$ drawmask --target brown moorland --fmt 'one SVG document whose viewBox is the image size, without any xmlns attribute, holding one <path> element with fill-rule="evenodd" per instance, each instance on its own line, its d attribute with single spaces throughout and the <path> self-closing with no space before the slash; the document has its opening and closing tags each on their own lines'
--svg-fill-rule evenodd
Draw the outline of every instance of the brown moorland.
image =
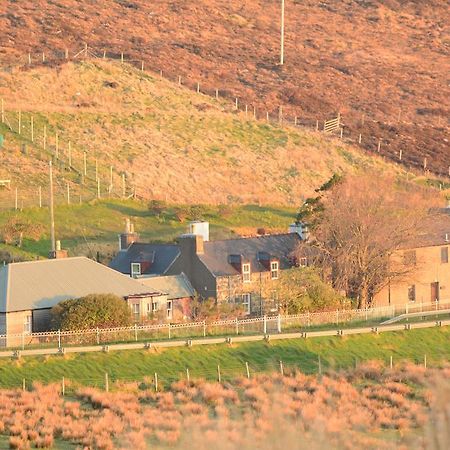
<svg viewBox="0 0 450 450">
<path fill-rule="evenodd" d="M 286 0 L 286 64 L 279 67 L 279 30 L 280 2 L 275 0 L 252 0 L 244 2 L 233 0 L 179 0 L 175 1 L 105 0 L 101 2 L 68 0 L 55 1 L 7 0 L 0 4 L 0 61 L 9 64 L 25 63 L 29 51 L 34 61 L 42 51 L 64 51 L 66 47 L 73 56 L 86 41 L 99 53 L 105 50 L 118 56 L 122 50 L 128 59 L 145 60 L 147 67 L 161 69 L 174 80 L 179 76 L 192 85 L 198 81 L 210 92 L 219 87 L 222 95 L 241 98 L 243 102 L 256 106 L 261 115 L 268 111 L 274 115 L 282 104 L 286 115 L 298 115 L 303 123 L 314 123 L 341 112 L 345 123 L 345 134 L 355 141 L 361 132 L 364 147 L 376 150 L 381 137 L 381 153 L 397 159 L 401 149 L 404 163 L 420 167 L 427 158 L 427 166 L 437 173 L 447 173 L 450 162 L 448 117 L 450 92 L 448 85 L 450 36 L 444 27 L 450 20 L 449 2 L 445 0 L 327 0 L 322 2 Z"/>
</svg>

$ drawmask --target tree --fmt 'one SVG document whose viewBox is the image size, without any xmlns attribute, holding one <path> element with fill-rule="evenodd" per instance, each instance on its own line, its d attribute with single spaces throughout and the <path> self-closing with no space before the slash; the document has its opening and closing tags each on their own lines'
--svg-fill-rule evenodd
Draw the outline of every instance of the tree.
<svg viewBox="0 0 450 450">
<path fill-rule="evenodd" d="M 317 248 L 316 264 L 329 271 L 333 285 L 336 289 L 345 291 L 356 303 L 359 308 L 370 306 L 372 297 L 391 280 L 399 279 L 410 273 L 414 268 L 413 264 L 398 263 L 398 258 L 392 258 L 399 250 L 413 246 L 419 235 L 423 233 L 432 219 L 431 208 L 436 205 L 436 195 L 430 191 L 412 184 L 381 176 L 377 177 L 350 176 L 336 182 L 327 190 L 321 193 L 316 202 L 320 207 L 303 216 L 313 224 L 311 245 Z"/>
<path fill-rule="evenodd" d="M 42 225 L 36 223 L 32 223 L 29 219 L 20 218 L 17 216 L 11 216 L 7 221 L 3 227 L 2 232 L 2 238 L 4 243 L 11 245 L 16 245 L 21 248 L 24 238 L 35 240 L 40 239 L 42 232 Z"/>
<path fill-rule="evenodd" d="M 124 326 L 128 326 L 132 324 L 132 318 L 131 311 L 124 299 L 112 294 L 93 294 L 77 299 L 71 299 L 63 301 L 54 306 L 51 311 L 52 325 L 54 329 L 69 330 L 79 330 L 95 328 L 108 328 Z"/>
<path fill-rule="evenodd" d="M 297 314 L 308 311 L 326 311 L 349 307 L 349 300 L 335 291 L 330 284 L 325 282 L 321 277 L 318 269 L 311 267 L 295 267 L 288 270 L 281 271 L 276 290 L 278 297 L 279 306 L 282 312 L 286 314 Z"/>
</svg>

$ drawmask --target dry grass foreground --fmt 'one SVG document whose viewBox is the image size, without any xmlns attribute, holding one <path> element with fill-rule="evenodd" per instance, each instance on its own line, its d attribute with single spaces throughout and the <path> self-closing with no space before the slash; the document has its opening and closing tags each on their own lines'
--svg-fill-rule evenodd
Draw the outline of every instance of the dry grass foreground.
<svg viewBox="0 0 450 450">
<path fill-rule="evenodd" d="M 114 165 L 115 173 L 126 172 L 128 181 L 135 185 L 139 196 L 183 203 L 224 203 L 228 201 L 271 204 L 298 204 L 299 198 L 309 195 L 335 172 L 362 171 L 372 175 L 377 171 L 396 173 L 396 167 L 324 135 L 299 128 L 280 128 L 233 112 L 229 102 L 215 100 L 141 72 L 128 65 L 99 61 L 66 64 L 58 68 L 43 68 L 0 75 L 0 97 L 5 99 L 8 121 L 17 130 L 18 110 L 22 111 L 22 136 L 7 132 L 0 173 L 0 178 L 10 176 L 17 183 L 41 183 L 47 168 L 43 160 L 35 161 L 41 151 L 30 146 L 29 155 L 22 155 L 18 144 L 30 134 L 31 114 L 34 119 L 34 137 L 39 145 L 43 139 L 43 126 L 47 126 L 47 145 L 50 150 L 55 148 L 57 132 L 60 155 L 67 155 L 68 141 L 72 142 L 72 156 L 74 167 L 82 168 L 83 151 L 87 151 L 91 175 L 94 160 L 98 158 L 103 187 L 109 182 L 109 165 Z M 56 177 L 66 176 L 63 171 Z"/>
<path fill-rule="evenodd" d="M 450 369 L 430 369 L 410 364 L 388 370 L 373 361 L 348 371 L 321 376 L 309 376 L 296 372 L 280 375 L 258 375 L 250 379 L 240 378 L 231 383 L 212 383 L 199 380 L 188 382 L 182 381 L 172 384 L 166 392 L 155 392 L 151 383 L 116 385 L 116 391 L 107 393 L 91 388 L 73 388 L 68 397 L 61 396 L 59 385 L 35 385 L 31 391 L 6 390 L 0 391 L 0 435 L 9 436 L 10 448 L 58 447 L 67 441 L 85 448 L 105 449 L 122 448 L 142 449 L 146 448 L 207 449 L 278 449 L 365 448 L 369 449 L 420 448 L 439 448 L 436 443 L 443 440 L 446 426 L 444 384 L 440 385 L 439 393 L 430 387 L 440 376 L 442 381 L 450 375 Z M 433 426 L 424 427 L 432 415 Z"/>
<path fill-rule="evenodd" d="M 73 0 L 51 1 L 5 0 L 0 3 L 0 60 L 9 63 L 25 62 L 30 51 L 35 62 L 42 58 L 42 51 L 50 52 L 58 50 L 62 56 L 66 47 L 73 56 L 87 42 L 100 53 L 105 50 L 118 56 L 122 50 L 127 58 L 146 61 L 147 66 L 162 69 L 173 81 L 180 75 L 193 84 L 198 81 L 211 92 L 216 88 L 256 105 L 261 112 L 268 110 L 275 114 L 279 104 L 284 105 L 285 113 L 311 121 L 321 120 L 339 110 L 343 113 L 348 131 L 356 138 L 361 131 L 365 143 L 376 149 L 378 136 L 383 138 L 382 152 L 392 157 L 402 148 L 405 162 L 421 166 L 425 156 L 431 169 L 446 173 L 450 164 L 448 119 L 449 115 L 448 56 L 450 42 L 446 26 L 450 21 L 448 2 L 440 0 L 403 1 L 399 0 L 330 0 L 319 2 L 312 0 L 286 0 L 286 64 L 282 69 L 279 65 L 280 0 L 179 0 L 175 1 L 107 0 L 100 2 Z"/>
</svg>

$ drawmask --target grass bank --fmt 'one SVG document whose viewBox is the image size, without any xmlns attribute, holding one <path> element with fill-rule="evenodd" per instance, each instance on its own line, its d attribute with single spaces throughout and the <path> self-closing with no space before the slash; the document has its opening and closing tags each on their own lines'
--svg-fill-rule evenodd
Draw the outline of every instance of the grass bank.
<svg viewBox="0 0 450 450">
<path fill-rule="evenodd" d="M 250 372 L 257 372 L 279 370 L 281 360 L 285 368 L 296 367 L 306 373 L 318 373 L 320 356 L 322 370 L 336 370 L 354 367 L 357 362 L 372 360 L 380 360 L 388 364 L 391 355 L 395 364 L 406 360 L 422 364 L 426 354 L 428 365 L 441 365 L 450 359 L 450 327 L 423 329 L 400 332 L 388 332 L 377 335 L 364 335 L 320 338 L 248 343 L 236 345 L 218 345 L 160 350 L 124 351 L 105 353 L 95 353 L 46 357 L 25 357 L 19 360 L 4 359 L 0 361 L 0 387 L 21 387 L 24 377 L 29 385 L 32 381 L 50 382 L 60 380 L 64 377 L 86 385 L 103 386 L 105 373 L 108 373 L 110 380 L 142 380 L 146 377 L 152 378 L 156 372 L 161 385 L 186 377 L 187 368 L 192 378 L 200 377 L 212 380 L 217 379 L 219 366 L 223 381 L 246 373 L 245 362 L 249 364 Z"/>
</svg>

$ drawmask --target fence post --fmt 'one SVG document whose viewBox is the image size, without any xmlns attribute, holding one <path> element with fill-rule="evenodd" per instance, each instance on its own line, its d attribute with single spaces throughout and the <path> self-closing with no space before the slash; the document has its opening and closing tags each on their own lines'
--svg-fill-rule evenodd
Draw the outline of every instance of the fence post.
<svg viewBox="0 0 450 450">
<path fill-rule="evenodd" d="M 235 320 L 236 329 L 236 333 L 238 336 L 239 332 L 239 325 L 237 316 Z"/>
<path fill-rule="evenodd" d="M 65 394 L 65 379 L 63 376 L 62 378 L 61 393 L 63 397 Z"/>
<path fill-rule="evenodd" d="M 105 391 L 108 392 L 109 392 L 109 377 L 107 371 L 105 374 Z"/>
<path fill-rule="evenodd" d="M 322 369 L 321 358 L 319 354 L 318 357 L 318 368 L 319 374 L 322 374 Z"/>
<path fill-rule="evenodd" d="M 124 55 L 122 51 L 121 53 L 121 61 L 122 65 L 124 61 Z"/>
<path fill-rule="evenodd" d="M 25 391 L 26 389 L 26 382 L 25 378 L 23 378 L 22 383 L 22 390 Z"/>
<path fill-rule="evenodd" d="M 97 344 L 101 343 L 100 342 L 100 334 L 98 326 L 96 329 L 96 336 Z"/>
<path fill-rule="evenodd" d="M 189 368 L 186 368 L 186 375 L 187 381 L 189 384 L 190 380 L 190 377 Z"/>
<path fill-rule="evenodd" d="M 390 369 L 393 369 L 393 357 L 394 356 L 390 355 Z"/>
<path fill-rule="evenodd" d="M 135 339 L 136 343 L 138 340 L 138 334 L 137 325 L 136 322 L 134 328 Z"/>
<path fill-rule="evenodd" d="M 427 366 L 427 357 L 425 353 L 424 358 L 424 367 L 426 370 Z"/>
<path fill-rule="evenodd" d="M 58 348 L 61 348 L 61 331 L 62 330 L 58 329 Z"/>
<path fill-rule="evenodd" d="M 171 337 L 171 325 L 169 322 L 168 327 L 168 336 L 170 340 Z"/>
<path fill-rule="evenodd" d="M 266 315 L 264 315 L 263 320 L 263 330 L 264 334 L 267 334 L 267 320 Z"/>
<path fill-rule="evenodd" d="M 278 314 L 277 321 L 277 329 L 278 333 L 281 333 L 282 332 L 281 319 L 281 314 Z"/>
<path fill-rule="evenodd" d="M 155 371 L 154 378 L 155 392 L 158 392 L 158 376 L 156 372 Z"/>
<path fill-rule="evenodd" d="M 217 366 L 218 378 L 218 382 L 221 383 L 221 378 L 220 365 Z"/>
<path fill-rule="evenodd" d="M 200 93 L 200 85 L 197 81 L 197 93 Z"/>
<path fill-rule="evenodd" d="M 219 92 L 217 88 L 216 88 L 215 93 L 215 97 L 217 101 L 219 98 Z"/>
<path fill-rule="evenodd" d="M 203 337 L 206 337 L 206 322 L 204 319 L 203 324 Z"/>
<path fill-rule="evenodd" d="M 250 379 L 250 374 L 248 362 L 245 362 L 246 368 L 247 378 Z"/>
<path fill-rule="evenodd" d="M 281 359 L 279 362 L 280 368 L 280 372 L 282 376 L 284 376 L 284 372 L 283 363 Z"/>
</svg>

